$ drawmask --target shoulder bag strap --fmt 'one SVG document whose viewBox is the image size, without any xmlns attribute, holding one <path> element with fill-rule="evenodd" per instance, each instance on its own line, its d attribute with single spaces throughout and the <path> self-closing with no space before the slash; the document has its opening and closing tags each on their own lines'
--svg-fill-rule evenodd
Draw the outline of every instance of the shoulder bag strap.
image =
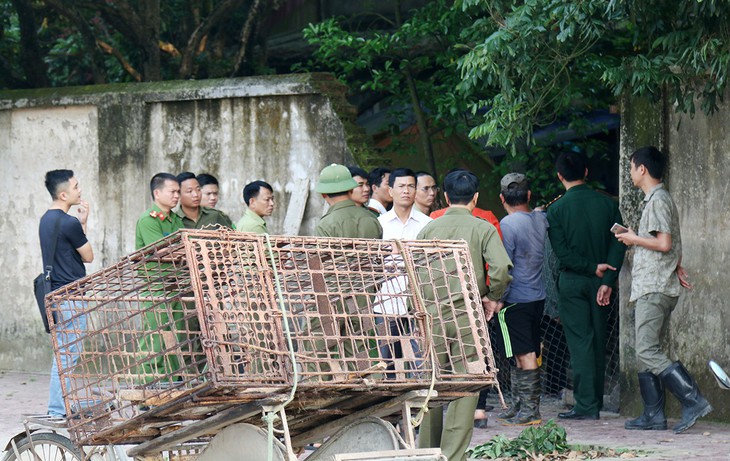
<svg viewBox="0 0 730 461">
<path fill-rule="evenodd" d="M 50 281 L 51 274 L 57 246 L 57 242 L 59 233 L 62 216 L 59 216 L 55 224 L 54 231 L 52 235 L 52 243 L 49 262 L 45 266 L 44 270 L 45 274 L 45 278 Z"/>
</svg>

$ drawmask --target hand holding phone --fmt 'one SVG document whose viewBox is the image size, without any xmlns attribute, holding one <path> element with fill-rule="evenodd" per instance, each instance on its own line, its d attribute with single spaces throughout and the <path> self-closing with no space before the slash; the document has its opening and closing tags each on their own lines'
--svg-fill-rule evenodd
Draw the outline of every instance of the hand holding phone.
<svg viewBox="0 0 730 461">
<path fill-rule="evenodd" d="M 610 230 L 612 233 L 616 234 L 620 234 L 628 232 L 628 228 L 625 227 L 617 223 L 614 223 Z"/>
</svg>

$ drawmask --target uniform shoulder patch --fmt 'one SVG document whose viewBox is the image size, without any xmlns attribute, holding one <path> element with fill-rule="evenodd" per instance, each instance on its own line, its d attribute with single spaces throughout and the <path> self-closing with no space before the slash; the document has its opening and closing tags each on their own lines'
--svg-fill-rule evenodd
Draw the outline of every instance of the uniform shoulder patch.
<svg viewBox="0 0 730 461">
<path fill-rule="evenodd" d="M 560 194 L 555 198 L 544 206 L 545 211 L 546 210 L 552 205 L 563 197 L 563 194 Z"/>
</svg>

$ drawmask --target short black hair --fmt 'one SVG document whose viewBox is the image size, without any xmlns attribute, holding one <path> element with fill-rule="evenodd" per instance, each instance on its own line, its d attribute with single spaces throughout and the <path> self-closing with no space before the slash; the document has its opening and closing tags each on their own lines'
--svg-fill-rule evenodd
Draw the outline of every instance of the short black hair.
<svg viewBox="0 0 730 461">
<path fill-rule="evenodd" d="M 417 179 L 423 176 L 428 176 L 433 178 L 435 182 L 436 179 L 434 175 L 426 171 L 420 170 L 415 173 L 416 180 Z"/>
<path fill-rule="evenodd" d="M 658 180 L 661 180 L 665 172 L 667 161 L 666 156 L 657 148 L 653 146 L 646 146 L 637 150 L 631 155 L 630 160 L 634 165 L 636 167 L 643 165 L 648 171 L 651 177 Z"/>
<path fill-rule="evenodd" d="M 501 193 L 507 205 L 512 206 L 522 205 L 528 203 L 529 182 L 525 180 L 521 182 L 513 182 L 506 187 L 502 189 Z"/>
<path fill-rule="evenodd" d="M 377 167 L 372 170 L 369 174 L 368 179 L 372 189 L 373 186 L 380 186 L 382 182 L 383 177 L 391 172 L 391 170 L 387 168 L 381 167 Z"/>
<path fill-rule="evenodd" d="M 150 182 L 150 190 L 153 200 L 154 198 L 154 191 L 163 188 L 166 181 L 168 180 L 177 182 L 179 184 L 177 177 L 169 173 L 162 172 L 154 175 Z"/>
<path fill-rule="evenodd" d="M 207 185 L 219 185 L 219 183 L 216 177 L 212 175 L 204 173 L 197 175 L 196 179 L 197 179 L 201 187 L 201 188 Z"/>
<path fill-rule="evenodd" d="M 396 178 L 401 177 L 413 177 L 416 181 L 416 176 L 414 172 L 410 169 L 406 168 L 397 168 L 392 171 L 389 177 L 389 181 L 388 182 L 390 187 L 393 187 Z"/>
<path fill-rule="evenodd" d="M 260 192 L 261 187 L 268 189 L 268 190 L 273 193 L 273 189 L 272 186 L 265 182 L 260 180 L 256 180 L 246 185 L 243 190 L 243 199 L 247 206 L 248 206 L 251 198 L 256 198 Z"/>
<path fill-rule="evenodd" d="M 476 175 L 468 170 L 462 169 L 456 169 L 447 174 L 444 180 L 444 190 L 451 204 L 458 205 L 465 205 L 469 203 L 477 192 L 479 185 L 479 181 Z"/>
<path fill-rule="evenodd" d="M 72 170 L 62 169 L 57 170 L 52 170 L 47 172 L 45 176 L 45 186 L 54 201 L 57 199 L 62 185 L 70 180 L 74 176 L 74 172 Z"/>
<path fill-rule="evenodd" d="M 183 172 L 178 174 L 176 178 L 178 182 L 181 186 L 184 181 L 191 179 L 197 179 L 195 174 L 191 172 Z"/>
<path fill-rule="evenodd" d="M 584 155 L 574 152 L 565 152 L 560 154 L 556 162 L 556 168 L 565 181 L 571 182 L 585 179 L 586 167 L 586 161 Z"/>
<path fill-rule="evenodd" d="M 349 166 L 347 167 L 352 177 L 359 176 L 363 178 L 364 179 L 369 181 L 369 176 L 367 172 L 363 169 L 357 166 Z"/>
</svg>

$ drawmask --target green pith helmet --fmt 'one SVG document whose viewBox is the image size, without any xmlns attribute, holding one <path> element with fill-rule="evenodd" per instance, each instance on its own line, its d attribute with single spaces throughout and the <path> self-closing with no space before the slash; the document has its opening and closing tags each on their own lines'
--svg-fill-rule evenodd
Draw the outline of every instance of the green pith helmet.
<svg viewBox="0 0 730 461">
<path fill-rule="evenodd" d="M 349 191 L 358 186 L 357 182 L 352 177 L 348 168 L 342 165 L 333 163 L 322 170 L 319 177 L 319 181 L 315 189 L 317 193 L 331 194 Z"/>
</svg>

